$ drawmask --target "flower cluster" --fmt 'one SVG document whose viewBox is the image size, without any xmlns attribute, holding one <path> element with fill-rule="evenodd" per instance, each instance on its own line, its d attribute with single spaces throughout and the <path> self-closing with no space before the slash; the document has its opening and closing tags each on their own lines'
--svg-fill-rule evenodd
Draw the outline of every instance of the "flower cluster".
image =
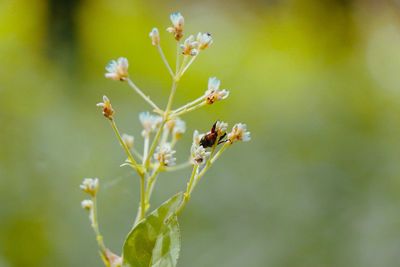
<svg viewBox="0 0 400 267">
<path fill-rule="evenodd" d="M 183 139 L 187 126 L 182 116 L 195 110 L 225 99 L 229 96 L 229 90 L 219 88 L 221 83 L 216 77 L 209 78 L 206 92 L 200 95 L 200 97 L 182 106 L 175 108 L 173 103 L 180 79 L 202 51 L 210 47 L 213 43 L 213 39 L 210 33 L 201 32 L 196 35 L 190 35 L 183 41 L 185 20 L 181 13 L 177 12 L 170 15 L 172 25 L 166 29 L 175 39 L 178 51 L 174 71 L 165 56 L 161 46 L 159 29 L 153 28 L 149 34 L 152 45 L 156 47 L 172 79 L 172 85 L 166 108 L 162 109 L 129 78 L 128 68 L 129 64 L 127 59 L 123 57 L 111 61 L 106 67 L 105 78 L 117 81 L 125 81 L 130 88 L 148 103 L 153 112 L 147 111 L 139 113 L 139 121 L 142 127 L 143 146 L 137 145 L 133 135 L 121 134 L 117 126 L 114 110 L 109 99 L 103 95 L 103 101 L 96 105 L 102 108 L 102 115 L 108 119 L 120 145 L 125 153 L 125 161 L 121 166 L 130 166 L 139 178 L 140 186 L 140 200 L 134 230 L 139 223 L 145 222 L 148 217 L 152 193 L 158 176 L 163 172 L 177 171 L 189 167 L 193 167 L 185 191 L 182 195 L 182 200 L 172 212 L 175 217 L 179 215 L 189 200 L 193 190 L 199 181 L 228 147 L 240 141 L 250 141 L 250 134 L 245 124 L 238 123 L 233 126 L 232 130 L 228 132 L 228 123 L 219 120 L 213 124 L 210 131 L 201 134 L 196 130 L 193 134 L 193 139 L 189 155 L 184 157 L 188 160 L 177 164 L 175 146 L 178 141 Z M 81 201 L 82 208 L 88 211 L 92 227 L 95 233 L 101 255 L 106 266 L 120 267 L 126 259 L 118 256 L 107 249 L 103 241 L 98 224 L 96 212 L 96 200 L 99 188 L 99 178 L 85 178 L 80 187 L 91 198 Z M 142 252 L 150 255 L 153 250 L 144 247 Z M 138 147 L 143 148 L 143 152 L 137 151 Z M 142 264 L 150 267 L 149 261 Z M 128 263 L 127 266 L 137 266 Z M 168 219 L 163 223 L 168 224 Z"/>
</svg>

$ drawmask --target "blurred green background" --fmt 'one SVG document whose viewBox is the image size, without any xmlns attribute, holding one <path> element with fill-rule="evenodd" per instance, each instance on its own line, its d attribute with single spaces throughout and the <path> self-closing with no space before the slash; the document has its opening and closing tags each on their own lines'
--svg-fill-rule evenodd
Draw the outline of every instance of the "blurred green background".
<svg viewBox="0 0 400 267">
<path fill-rule="evenodd" d="M 0 267 L 41 266 L 101 266 L 94 237 L 80 202 L 85 196 L 78 188 L 83 177 L 100 177 L 101 183 L 99 202 L 100 222 L 107 246 L 120 253 L 123 240 L 133 221 L 138 200 L 138 179 L 126 168 L 118 168 L 124 156 L 108 124 L 95 105 L 104 93 L 112 100 L 121 131 L 136 135 L 137 144 L 141 143 L 138 112 L 148 110 L 148 106 L 124 84 L 104 79 L 104 66 L 111 59 L 126 55 L 130 62 L 130 73 L 134 81 L 157 102 L 164 106 L 169 92 L 170 79 L 155 48 L 151 46 L 148 34 L 153 26 L 160 27 L 163 46 L 169 60 L 174 58 L 174 41 L 164 30 L 169 24 L 169 13 L 179 10 L 186 18 L 186 32 L 210 31 L 215 39 L 214 45 L 202 54 L 182 80 L 175 103 L 176 107 L 205 92 L 208 77 L 217 76 L 232 93 L 227 100 L 183 117 L 189 130 L 178 148 L 178 162 L 184 161 L 188 155 L 193 129 L 204 131 L 218 118 L 231 123 L 246 122 L 252 134 L 252 142 L 234 145 L 212 169 L 196 189 L 189 205 L 180 220 L 183 240 L 179 266 L 314 267 L 338 266 L 361 267 L 400 267 L 400 1 L 354 0 L 162 1 L 116 0 L 1 0 L 0 5 L 0 119 Z M 154 203 L 160 203 L 174 193 L 184 189 L 190 169 L 161 177 L 155 192 Z"/>
</svg>

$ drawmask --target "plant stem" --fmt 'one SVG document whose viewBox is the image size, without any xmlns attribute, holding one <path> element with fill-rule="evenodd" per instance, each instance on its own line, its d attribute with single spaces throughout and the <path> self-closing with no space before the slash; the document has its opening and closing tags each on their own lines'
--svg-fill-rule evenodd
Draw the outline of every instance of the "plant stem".
<svg viewBox="0 0 400 267">
<path fill-rule="evenodd" d="M 143 168 L 145 164 L 145 160 L 147 159 L 149 147 L 149 142 L 150 138 L 148 134 L 146 134 L 144 138 L 144 145 L 142 162 Z"/>
<path fill-rule="evenodd" d="M 200 53 L 200 52 L 195 56 L 193 56 L 189 62 L 180 73 L 180 76 L 182 76 L 187 70 L 197 57 Z"/>
<path fill-rule="evenodd" d="M 128 159 L 134 168 L 138 173 L 139 175 L 143 172 L 142 171 L 140 167 L 134 158 L 131 152 L 124 142 L 118 129 L 114 119 L 112 119 L 111 118 L 110 123 L 118 140 L 120 144 L 123 148 L 128 158 Z"/>
<path fill-rule="evenodd" d="M 130 87 L 134 89 L 134 91 L 138 93 L 143 99 L 153 107 L 155 112 L 160 114 L 162 111 L 150 98 L 150 97 L 145 95 L 136 85 L 137 84 L 134 84 L 132 80 L 128 78 L 127 81 Z"/>
<path fill-rule="evenodd" d="M 91 225 L 94 232 L 96 236 L 96 240 L 101 253 L 106 260 L 107 258 L 107 250 L 103 240 L 103 237 L 100 232 L 98 223 L 97 210 L 97 198 L 92 196 L 93 206 L 90 212 L 91 212 L 90 217 L 91 221 Z"/>
<path fill-rule="evenodd" d="M 188 183 L 187 186 L 187 188 L 182 201 L 178 208 L 176 210 L 175 215 L 178 216 L 182 211 L 186 205 L 190 198 L 190 195 L 195 185 L 196 175 L 199 167 L 196 163 L 193 167 L 192 173 Z"/>
<path fill-rule="evenodd" d="M 206 163 L 205 167 L 201 170 L 196 181 L 196 185 L 198 182 L 205 173 L 211 166 L 222 154 L 225 150 L 227 148 L 232 144 L 228 141 L 224 143 L 224 144 L 218 152 L 212 157 L 211 156 L 213 155 L 210 155 L 210 157 Z"/>
<path fill-rule="evenodd" d="M 182 115 L 198 109 L 206 105 L 208 103 L 204 102 L 202 102 L 200 103 L 195 106 L 189 107 L 178 112 L 176 112 L 172 113 L 172 116 L 175 117 L 180 116 Z"/>
<path fill-rule="evenodd" d="M 155 169 L 154 169 L 152 174 L 148 179 L 146 189 L 146 207 L 145 205 L 146 211 L 149 209 L 150 205 L 150 200 L 154 187 L 155 182 L 158 175 L 161 170 L 161 166 L 159 166 Z"/>
<path fill-rule="evenodd" d="M 189 108 L 203 101 L 204 101 L 205 96 L 202 96 L 189 103 L 179 108 L 174 110 L 173 112 L 172 110 L 172 113 L 176 113 Z"/>
<path fill-rule="evenodd" d="M 162 48 L 159 43 L 157 46 L 157 48 L 158 50 L 162 59 L 168 70 L 172 78 L 174 78 L 174 74 L 166 58 L 164 53 L 163 52 Z"/>
</svg>

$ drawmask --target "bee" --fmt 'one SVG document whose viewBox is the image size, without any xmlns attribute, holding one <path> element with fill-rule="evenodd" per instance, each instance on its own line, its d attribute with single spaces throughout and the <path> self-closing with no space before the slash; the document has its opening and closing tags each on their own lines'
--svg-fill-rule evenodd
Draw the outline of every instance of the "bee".
<svg viewBox="0 0 400 267">
<path fill-rule="evenodd" d="M 220 137 L 218 139 L 218 133 L 216 130 L 216 126 L 217 122 L 215 122 L 212 127 L 209 133 L 205 134 L 201 139 L 199 143 L 203 148 L 212 147 L 217 141 L 217 145 L 218 145 L 225 142 L 227 140 L 222 140 L 226 135 L 226 133 L 225 133 Z"/>
</svg>

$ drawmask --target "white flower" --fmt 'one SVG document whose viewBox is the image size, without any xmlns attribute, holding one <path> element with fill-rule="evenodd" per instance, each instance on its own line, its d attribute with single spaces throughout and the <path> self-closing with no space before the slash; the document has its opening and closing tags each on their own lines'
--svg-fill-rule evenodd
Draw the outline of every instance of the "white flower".
<svg viewBox="0 0 400 267">
<path fill-rule="evenodd" d="M 113 109 L 110 101 L 107 96 L 104 95 L 103 98 L 103 102 L 97 103 L 97 106 L 102 107 L 103 111 L 104 118 L 105 117 L 109 119 L 112 119 L 113 113 L 114 115 L 114 111 Z"/>
<path fill-rule="evenodd" d="M 196 40 L 198 43 L 198 48 L 201 50 L 203 50 L 207 48 L 213 43 L 213 39 L 210 33 L 203 33 L 199 32 L 197 36 Z"/>
<path fill-rule="evenodd" d="M 158 161 L 161 165 L 166 166 L 171 166 L 175 165 L 176 159 L 173 155 L 177 152 L 173 150 L 172 151 L 171 145 L 167 143 L 162 146 L 163 147 L 158 146 L 154 155 L 154 159 Z"/>
<path fill-rule="evenodd" d="M 216 123 L 215 130 L 220 138 L 224 133 L 225 135 L 228 125 L 228 124 L 222 121 L 217 121 Z"/>
<path fill-rule="evenodd" d="M 80 186 L 81 189 L 85 192 L 94 197 L 96 194 L 98 190 L 99 186 L 99 182 L 98 178 L 85 178 Z"/>
<path fill-rule="evenodd" d="M 129 149 L 133 147 L 134 143 L 134 137 L 130 135 L 126 134 L 123 134 L 122 137 L 122 139 L 124 143 Z"/>
<path fill-rule="evenodd" d="M 152 45 L 154 46 L 158 46 L 160 43 L 160 37 L 159 32 L 157 28 L 153 28 L 149 35 L 152 41 Z"/>
<path fill-rule="evenodd" d="M 180 139 L 185 132 L 186 130 L 186 123 L 182 120 L 180 118 L 177 118 L 170 120 L 166 123 L 164 127 L 171 133 L 173 134 L 174 138 L 179 139 Z"/>
<path fill-rule="evenodd" d="M 231 131 L 228 135 L 228 140 L 232 143 L 234 143 L 236 141 L 243 141 L 245 142 L 250 141 L 251 137 L 250 138 L 250 133 L 251 132 L 247 131 L 247 127 L 246 124 L 239 123 L 234 125 Z"/>
<path fill-rule="evenodd" d="M 200 165 L 204 163 L 205 163 L 206 159 L 209 157 L 211 152 L 207 152 L 204 147 L 199 145 L 195 143 L 193 143 L 191 149 L 191 156 L 194 164 Z"/>
<path fill-rule="evenodd" d="M 142 135 L 143 137 L 147 136 L 152 132 L 156 131 L 157 127 L 158 128 L 162 121 L 162 117 L 157 115 L 153 115 L 148 112 L 143 112 L 139 114 L 139 120 L 141 121 L 143 128 Z"/>
<path fill-rule="evenodd" d="M 204 134 L 200 134 L 196 129 L 193 134 L 193 144 L 199 145 L 200 143 L 201 138 L 205 135 Z"/>
<path fill-rule="evenodd" d="M 175 124 L 173 130 L 173 134 L 176 139 L 180 139 L 185 132 L 186 130 L 186 123 L 182 120 L 178 118 L 175 120 Z"/>
<path fill-rule="evenodd" d="M 111 60 L 106 67 L 107 72 L 104 76 L 109 79 L 123 81 L 127 79 L 128 75 L 128 68 L 129 64 L 127 59 L 123 57 L 121 57 L 116 60 Z"/>
<path fill-rule="evenodd" d="M 197 50 L 198 44 L 198 42 L 194 40 L 194 36 L 192 35 L 190 35 L 184 42 L 181 46 L 183 56 L 184 55 L 196 56 L 198 53 L 198 48 Z"/>
<path fill-rule="evenodd" d="M 175 12 L 170 15 L 170 19 L 172 23 L 172 27 L 168 27 L 167 30 L 168 32 L 173 33 L 176 40 L 179 41 L 183 36 L 184 17 L 179 12 Z"/>
<path fill-rule="evenodd" d="M 219 90 L 220 84 L 220 80 L 219 80 L 215 77 L 211 77 L 210 79 L 209 77 L 208 88 L 208 89 L 205 94 L 207 104 L 213 104 L 214 102 L 226 99 L 229 95 L 229 91 L 225 89 L 221 90 Z"/>
<path fill-rule="evenodd" d="M 91 200 L 85 199 L 87 200 L 83 200 L 81 203 L 82 208 L 89 211 L 93 208 L 93 201 Z"/>
</svg>

